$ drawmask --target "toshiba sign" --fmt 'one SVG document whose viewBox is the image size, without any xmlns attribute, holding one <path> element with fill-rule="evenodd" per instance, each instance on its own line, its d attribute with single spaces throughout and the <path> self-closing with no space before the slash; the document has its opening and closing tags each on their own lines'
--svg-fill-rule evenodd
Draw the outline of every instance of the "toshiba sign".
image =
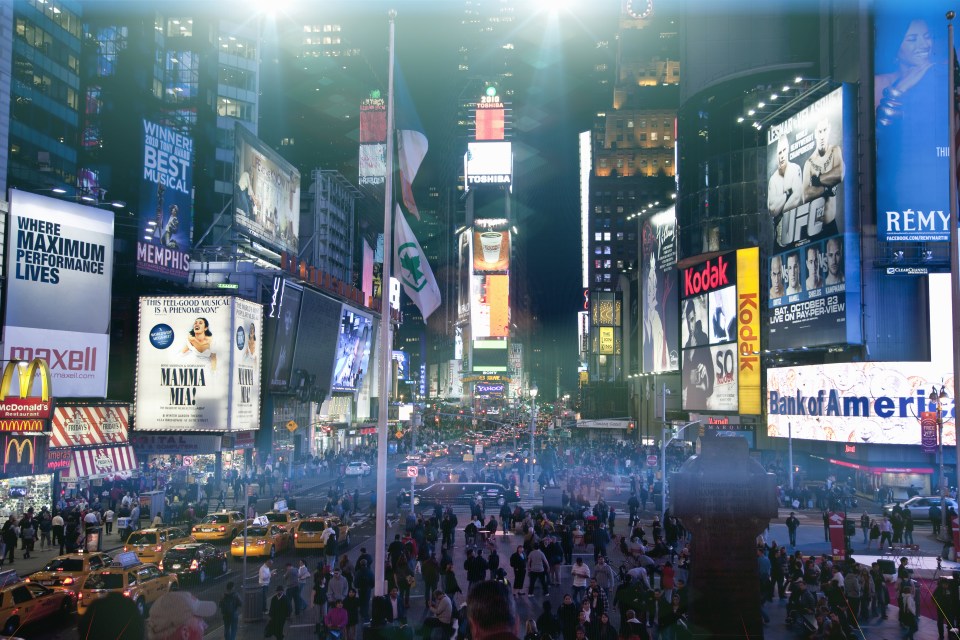
<svg viewBox="0 0 960 640">
<path fill-rule="evenodd" d="M 731 260 L 734 254 L 727 254 L 710 259 L 699 265 L 684 270 L 683 281 L 684 290 L 682 294 L 684 298 L 695 295 L 705 293 L 731 285 L 736 283 L 737 268 L 735 259 Z"/>
</svg>

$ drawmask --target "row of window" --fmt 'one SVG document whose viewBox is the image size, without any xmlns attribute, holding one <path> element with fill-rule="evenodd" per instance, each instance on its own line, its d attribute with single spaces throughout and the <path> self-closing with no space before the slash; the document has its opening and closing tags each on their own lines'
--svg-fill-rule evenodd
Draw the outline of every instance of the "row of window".
<svg viewBox="0 0 960 640">
<path fill-rule="evenodd" d="M 16 20 L 15 30 L 16 36 L 54 62 L 64 66 L 75 73 L 79 73 L 79 58 L 77 54 L 50 33 L 31 22 L 19 17 Z"/>
<path fill-rule="evenodd" d="M 13 63 L 13 79 L 20 82 L 25 86 L 31 88 L 38 93 L 48 97 L 60 105 L 64 105 L 73 111 L 79 110 L 79 98 L 77 90 L 45 71 L 41 69 L 30 60 L 20 55 L 15 55 Z"/>
<path fill-rule="evenodd" d="M 613 236 L 618 241 L 622 241 L 626 238 L 631 241 L 633 241 L 635 237 L 634 233 L 625 234 L 624 232 L 616 232 L 615 236 L 609 232 L 595 232 L 594 240 L 597 242 L 610 242 Z M 622 213 L 622 207 L 618 207 L 618 211 Z M 597 209 L 601 209 L 598 205 Z"/>
<path fill-rule="evenodd" d="M 71 35 L 79 39 L 81 35 L 81 21 L 78 15 L 66 8 L 62 3 L 55 0 L 27 0 L 27 5 L 34 8 L 41 13 L 54 24 L 63 29 Z"/>
<path fill-rule="evenodd" d="M 233 36 L 219 36 L 220 53 L 230 55 L 236 56 L 250 60 L 256 60 L 256 51 L 257 49 L 255 41 L 246 38 Z"/>
<path fill-rule="evenodd" d="M 217 110 L 219 116 L 236 118 L 246 122 L 252 122 L 255 112 L 255 104 L 248 102 L 222 97 L 218 97 Z"/>
<path fill-rule="evenodd" d="M 594 268 L 598 270 L 601 269 L 609 269 L 613 268 L 613 261 L 609 259 L 604 260 L 594 260 Z M 625 264 L 623 260 L 616 260 L 616 268 L 622 270 Z"/>
</svg>

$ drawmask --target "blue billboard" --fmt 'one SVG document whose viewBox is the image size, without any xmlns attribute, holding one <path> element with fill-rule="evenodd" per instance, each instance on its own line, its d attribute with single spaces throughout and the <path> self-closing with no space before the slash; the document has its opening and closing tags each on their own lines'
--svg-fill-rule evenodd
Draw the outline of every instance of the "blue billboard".
<svg viewBox="0 0 960 640">
<path fill-rule="evenodd" d="M 185 282 L 189 274 L 189 256 L 193 218 L 193 193 L 192 178 L 193 144 L 192 138 L 171 127 L 164 126 L 144 119 L 142 123 L 143 162 L 139 204 L 139 235 L 137 241 L 137 273 Z"/>
<path fill-rule="evenodd" d="M 945 12 L 953 7 L 953 3 L 940 0 L 931 0 L 921 3 L 904 3 L 893 0 L 879 0 L 876 5 L 875 33 L 874 106 L 876 113 L 876 187 L 878 239 L 888 241 L 932 242 L 949 240 L 949 113 L 948 84 L 949 61 Z"/>
</svg>

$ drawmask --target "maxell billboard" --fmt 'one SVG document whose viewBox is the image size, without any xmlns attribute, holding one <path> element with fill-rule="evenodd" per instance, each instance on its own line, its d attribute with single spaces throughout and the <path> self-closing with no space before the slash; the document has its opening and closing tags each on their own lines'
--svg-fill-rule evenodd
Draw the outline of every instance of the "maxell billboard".
<svg viewBox="0 0 960 640">
<path fill-rule="evenodd" d="M 189 272 L 189 254 L 192 225 L 192 139 L 170 127 L 143 120 L 143 165 L 140 191 L 139 234 L 137 241 L 137 273 L 186 282 Z"/>
<path fill-rule="evenodd" d="M 262 308 L 258 304 L 234 297 L 186 297 L 144 297 L 140 299 L 135 420 L 137 431 L 240 431 L 259 429 L 261 337 L 262 333 Z"/>
<path fill-rule="evenodd" d="M 953 143 L 949 138 L 950 99 L 948 93 L 949 57 L 945 13 L 956 6 L 943 0 L 927 0 L 921 3 L 905 3 L 894 0 L 878 0 L 875 4 L 875 68 L 873 106 L 875 110 L 877 235 L 879 240 L 925 242 L 949 240 L 949 148 Z"/>
<path fill-rule="evenodd" d="M 850 87 L 842 87 L 820 99 L 785 121 L 770 127 L 767 133 L 768 212 L 771 217 L 773 233 L 769 239 L 767 269 L 769 278 L 768 313 L 770 348 L 775 350 L 808 346 L 861 342 L 860 304 L 859 245 L 855 203 L 856 189 L 846 186 L 845 174 L 856 170 L 854 111 L 855 105 Z"/>
<path fill-rule="evenodd" d="M 40 357 L 48 362 L 56 397 L 105 397 L 107 385 L 113 251 L 113 214 L 108 211 L 12 190 L 10 224 L 7 240 L 7 298 L 2 359 L 29 361 Z"/>
<path fill-rule="evenodd" d="M 738 274 L 738 261 L 735 252 L 714 257 L 698 265 L 683 270 L 681 274 L 681 348 L 682 405 L 684 410 L 738 411 L 738 388 L 739 359 L 736 286 Z"/>
</svg>

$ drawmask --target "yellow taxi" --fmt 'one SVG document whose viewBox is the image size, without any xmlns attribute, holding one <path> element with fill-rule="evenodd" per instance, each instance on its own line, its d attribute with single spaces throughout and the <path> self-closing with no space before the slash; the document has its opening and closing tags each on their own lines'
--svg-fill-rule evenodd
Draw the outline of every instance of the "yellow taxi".
<svg viewBox="0 0 960 640">
<path fill-rule="evenodd" d="M 277 552 L 287 549 L 290 544 L 290 534 L 278 525 L 270 523 L 270 524 L 258 524 L 247 527 L 246 556 L 251 557 L 265 557 L 274 558 Z M 231 542 L 231 556 L 238 561 L 244 556 L 244 540 L 243 531 L 239 536 Z"/>
<path fill-rule="evenodd" d="M 113 560 L 109 555 L 99 552 L 92 553 L 77 553 L 58 556 L 50 561 L 43 569 L 30 575 L 25 581 L 48 587 L 75 590 L 89 572 L 109 567 Z"/>
<path fill-rule="evenodd" d="M 301 515 L 298 511 L 285 509 L 281 511 L 271 511 L 264 514 L 268 521 L 285 531 L 291 531 L 293 526 L 301 519 Z"/>
<path fill-rule="evenodd" d="M 322 534 L 329 524 L 336 531 L 338 543 L 349 543 L 349 535 L 350 527 L 334 516 L 310 516 L 299 521 L 294 528 L 293 539 L 294 548 L 297 552 L 309 550 L 323 550 L 326 545 L 322 538 Z"/>
<path fill-rule="evenodd" d="M 29 637 L 21 632 L 23 626 L 54 615 L 66 619 L 74 608 L 75 594 L 70 591 L 50 588 L 36 583 L 18 581 L 5 584 L 0 590 L 0 635 L 9 636 L 19 634 Z"/>
<path fill-rule="evenodd" d="M 111 593 L 119 593 L 134 601 L 141 615 L 145 614 L 149 606 L 162 595 L 179 588 L 178 578 L 174 575 L 164 574 L 156 565 L 141 563 L 133 552 L 126 552 L 118 555 L 118 561 L 109 567 L 88 573 L 77 594 L 77 613 L 83 615 L 88 607 L 95 601 Z"/>
<path fill-rule="evenodd" d="M 241 534 L 247 521 L 239 511 L 222 511 L 205 516 L 197 525 L 192 526 L 192 535 L 198 542 L 229 541 Z"/>
<path fill-rule="evenodd" d="M 123 547 L 124 552 L 135 552 L 140 561 L 158 564 L 162 561 L 164 554 L 175 545 L 190 542 L 197 541 L 183 529 L 179 527 L 160 527 L 138 530 L 130 534 Z"/>
</svg>

